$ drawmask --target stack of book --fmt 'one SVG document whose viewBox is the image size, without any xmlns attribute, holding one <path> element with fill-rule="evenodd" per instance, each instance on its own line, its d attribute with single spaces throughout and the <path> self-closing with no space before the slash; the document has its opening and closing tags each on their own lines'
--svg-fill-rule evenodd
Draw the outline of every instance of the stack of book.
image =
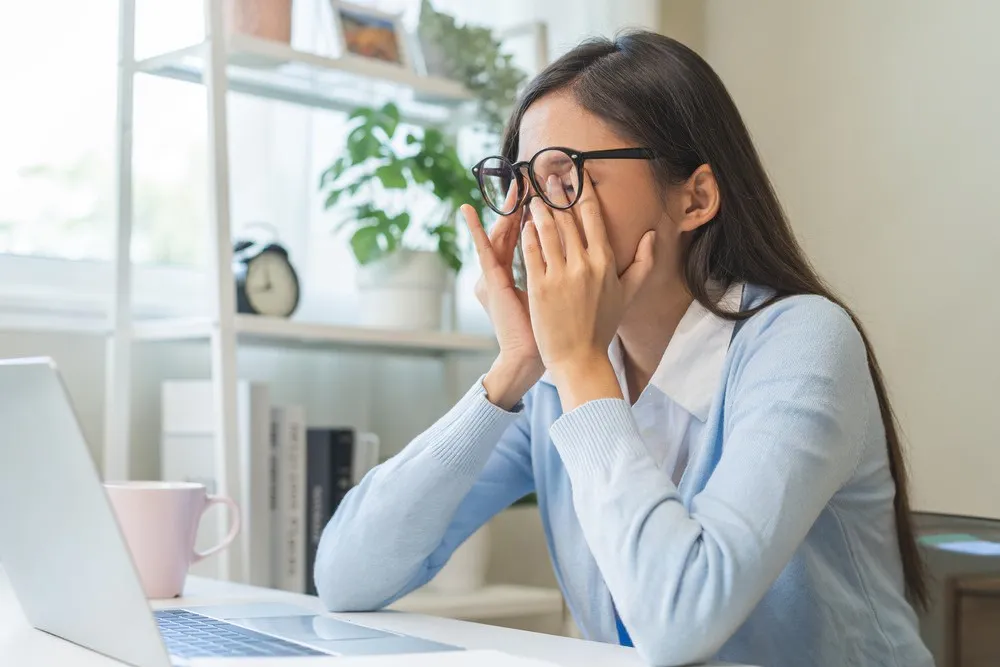
<svg viewBox="0 0 1000 667">
<path fill-rule="evenodd" d="M 236 499 L 243 512 L 242 544 L 246 558 L 247 583 L 302 593 L 315 593 L 312 572 L 320 536 L 342 499 L 379 461 L 379 441 L 376 435 L 347 428 L 308 428 L 302 406 L 271 406 L 267 385 L 240 381 L 237 392 L 238 435 L 240 451 L 241 498 Z M 161 478 L 170 481 L 190 481 L 205 484 L 210 494 L 215 492 L 215 414 L 210 381 L 164 381 L 162 388 Z M 199 529 L 196 547 L 203 550 L 219 540 L 222 516 L 212 512 L 205 516 Z M 194 565 L 191 572 L 202 576 L 219 577 L 219 558 L 211 558 Z"/>
</svg>

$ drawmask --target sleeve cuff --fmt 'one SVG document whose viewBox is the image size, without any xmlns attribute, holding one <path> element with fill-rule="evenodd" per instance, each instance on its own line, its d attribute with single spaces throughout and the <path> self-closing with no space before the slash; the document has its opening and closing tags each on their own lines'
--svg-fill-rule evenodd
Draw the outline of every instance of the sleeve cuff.
<svg viewBox="0 0 1000 667">
<path fill-rule="evenodd" d="M 609 469 L 615 461 L 624 458 L 642 458 L 646 453 L 627 402 L 621 399 L 599 399 L 584 404 L 557 419 L 550 429 L 550 436 L 568 471 L 592 475 Z"/>
<path fill-rule="evenodd" d="M 522 401 L 509 412 L 489 402 L 481 377 L 451 411 L 449 424 L 438 433 L 434 443 L 429 446 L 428 451 L 445 466 L 461 474 L 478 475 L 503 433 L 518 419 L 523 408 Z"/>
</svg>

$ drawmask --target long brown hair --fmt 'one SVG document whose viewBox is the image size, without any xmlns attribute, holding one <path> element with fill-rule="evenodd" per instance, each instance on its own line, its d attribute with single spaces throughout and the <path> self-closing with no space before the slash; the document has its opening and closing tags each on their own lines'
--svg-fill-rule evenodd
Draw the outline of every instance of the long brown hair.
<svg viewBox="0 0 1000 667">
<path fill-rule="evenodd" d="M 819 278 L 797 242 L 737 108 L 719 77 L 699 55 L 675 40 L 651 32 L 639 31 L 620 34 L 614 41 L 602 38 L 585 41 L 550 65 L 529 84 L 514 109 L 503 139 L 503 154 L 513 161 L 518 157 L 518 130 L 528 106 L 549 93 L 568 89 L 586 110 L 605 120 L 625 136 L 659 156 L 651 163 L 658 182 L 665 184 L 683 182 L 703 163 L 712 167 L 720 191 L 721 207 L 714 220 L 693 232 L 684 260 L 686 283 L 694 298 L 714 314 L 728 319 L 745 319 L 775 300 L 801 294 L 820 295 L 846 309 L 861 334 L 884 426 L 890 470 L 895 484 L 895 521 L 907 595 L 913 603 L 926 607 L 927 595 L 924 566 L 917 545 L 909 506 L 907 474 L 897 425 L 878 362 L 860 321 Z M 708 292 L 710 282 L 727 286 L 737 281 L 765 286 L 774 291 L 774 299 L 755 309 L 734 314 L 720 309 Z"/>
</svg>

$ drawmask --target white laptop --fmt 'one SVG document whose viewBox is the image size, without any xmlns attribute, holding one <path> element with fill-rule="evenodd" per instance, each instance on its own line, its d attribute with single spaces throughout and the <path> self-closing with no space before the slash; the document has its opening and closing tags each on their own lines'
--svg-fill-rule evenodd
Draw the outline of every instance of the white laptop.
<svg viewBox="0 0 1000 667">
<path fill-rule="evenodd" d="M 55 364 L 50 359 L 0 360 L 0 561 L 28 619 L 33 627 L 137 667 L 162 667 L 187 664 L 191 659 L 206 657 L 260 657 L 287 658 L 291 666 L 302 656 L 413 653 L 460 650 L 455 647 L 341 621 L 290 605 L 262 602 L 221 606 L 151 611 Z"/>
</svg>

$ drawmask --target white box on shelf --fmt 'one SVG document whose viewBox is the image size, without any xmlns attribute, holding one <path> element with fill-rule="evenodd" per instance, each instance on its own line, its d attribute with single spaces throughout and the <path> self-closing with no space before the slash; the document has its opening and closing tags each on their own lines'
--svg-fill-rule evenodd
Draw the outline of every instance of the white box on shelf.
<svg viewBox="0 0 1000 667">
<path fill-rule="evenodd" d="M 271 462 L 270 439 L 271 406 L 267 385 L 242 381 L 237 386 L 237 419 L 242 493 L 240 498 L 234 498 L 240 506 L 243 528 L 240 537 L 247 560 L 244 571 L 248 573 L 248 584 L 271 586 L 271 507 L 269 494 Z M 162 383 L 161 478 L 170 481 L 189 481 L 203 483 L 212 494 L 217 487 L 215 469 L 215 446 L 216 420 L 211 382 L 206 380 L 169 380 Z M 201 551 L 219 542 L 224 518 L 221 512 L 214 510 L 203 518 L 195 546 Z M 194 565 L 191 573 L 211 577 L 220 577 L 219 557 L 212 557 Z"/>
</svg>

